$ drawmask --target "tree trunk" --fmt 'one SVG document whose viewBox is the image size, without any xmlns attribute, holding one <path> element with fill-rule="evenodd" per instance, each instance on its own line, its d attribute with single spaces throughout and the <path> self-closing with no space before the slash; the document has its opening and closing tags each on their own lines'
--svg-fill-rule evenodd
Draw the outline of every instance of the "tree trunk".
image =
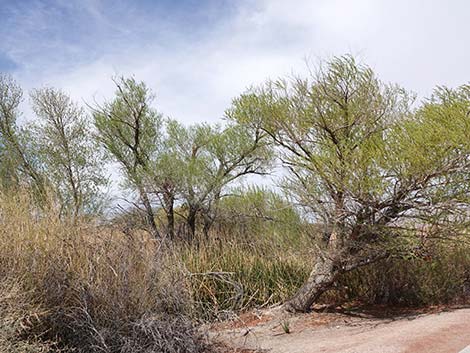
<svg viewBox="0 0 470 353">
<path fill-rule="evenodd" d="M 209 237 L 209 233 L 211 226 L 211 221 L 207 218 L 209 217 L 204 217 L 203 231 L 204 237 L 207 240 Z"/>
<path fill-rule="evenodd" d="M 210 215 L 206 213 L 205 212 L 204 217 L 203 230 L 204 236 L 206 240 L 209 239 L 209 232 L 214 222 L 214 220 L 215 216 Z"/>
<path fill-rule="evenodd" d="M 189 233 L 190 239 L 188 240 L 192 241 L 195 239 L 196 227 L 196 218 L 197 210 L 198 209 L 190 208 L 188 212 L 187 220 L 187 224 L 189 229 L 190 235 Z"/>
<path fill-rule="evenodd" d="M 209 202 L 205 209 L 203 211 L 203 216 L 204 220 L 203 225 L 203 230 L 204 236 L 206 240 L 209 238 L 209 232 L 217 216 L 220 197 L 221 192 L 220 190 L 216 192 L 213 200 Z"/>
<path fill-rule="evenodd" d="M 174 216 L 174 198 L 173 193 L 169 192 L 165 192 L 163 196 L 164 201 L 164 205 L 167 221 L 167 235 L 170 240 L 174 240 L 175 235 Z"/>
<path fill-rule="evenodd" d="M 171 205 L 171 207 L 167 212 L 167 230 L 169 239 L 173 241 L 175 237 L 175 228 L 173 205 Z"/>
<path fill-rule="evenodd" d="M 292 298 L 284 304 L 284 308 L 288 311 L 297 311 L 304 312 L 308 311 L 311 307 L 319 298 L 322 294 L 332 286 L 339 276 L 363 266 L 367 266 L 386 258 L 391 254 L 386 250 L 377 250 L 361 256 L 350 257 L 346 262 L 343 255 L 343 261 L 339 260 L 341 257 L 336 253 L 328 258 L 319 257 L 314 267 L 307 280 Z M 337 241 L 335 240 L 329 244 L 333 244 Z"/>
<path fill-rule="evenodd" d="M 293 297 L 284 304 L 285 309 L 289 311 L 305 312 L 309 310 L 315 301 L 327 290 L 331 287 L 340 274 L 340 270 L 333 260 L 319 258 L 316 263 L 306 282 L 302 286 Z"/>
<path fill-rule="evenodd" d="M 139 187 L 139 191 L 142 202 L 145 208 L 146 214 L 146 219 L 148 224 L 150 228 L 151 235 L 158 239 L 160 236 L 155 220 L 154 213 L 149 199 L 147 194 L 143 188 Z"/>
</svg>

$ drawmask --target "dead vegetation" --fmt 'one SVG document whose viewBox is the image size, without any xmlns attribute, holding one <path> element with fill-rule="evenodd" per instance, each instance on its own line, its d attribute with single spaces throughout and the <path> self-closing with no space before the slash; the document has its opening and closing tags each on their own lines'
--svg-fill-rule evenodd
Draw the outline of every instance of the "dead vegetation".
<svg viewBox="0 0 470 353">
<path fill-rule="evenodd" d="M 189 244 L 184 242 L 162 247 L 146 233 L 138 230 L 122 232 L 115 226 L 100 226 L 92 223 L 70 222 L 59 218 L 53 206 L 38 212 L 28 194 L 24 192 L 13 195 L 0 195 L 0 328 L 0 352 L 36 352 L 202 352 L 209 347 L 203 331 L 196 325 L 201 322 L 230 319 L 236 328 L 266 321 L 264 317 L 258 316 L 251 310 L 281 303 L 291 296 L 306 277 L 313 255 L 305 248 L 309 238 L 297 232 L 300 226 L 295 219 L 279 223 L 274 222 L 260 223 L 254 219 L 226 227 L 225 221 L 215 225 L 211 237 Z M 377 304 L 388 306 L 421 306 L 446 303 L 468 303 L 470 252 L 465 242 L 436 242 L 431 253 L 424 257 L 395 258 L 353 271 L 336 283 L 319 301 L 333 306 L 344 305 L 348 307 Z M 233 208 L 225 210 L 228 219 L 234 218 L 229 212 L 238 212 Z M 286 326 L 290 332 L 296 325 L 290 322 Z M 285 229 L 296 229 L 291 234 Z"/>
<path fill-rule="evenodd" d="M 0 351 L 7 352 L 73 351 L 78 352 L 201 352 L 204 348 L 204 340 L 194 327 L 189 315 L 191 309 L 190 296 L 183 283 L 184 277 L 178 266 L 168 267 L 163 256 L 157 252 L 158 248 L 148 237 L 128 236 L 116 231 L 78 223 L 67 224 L 59 220 L 53 209 L 35 216 L 34 209 L 28 196 L 23 194 L 13 197 L 0 196 L 0 263 L 0 309 Z"/>
</svg>

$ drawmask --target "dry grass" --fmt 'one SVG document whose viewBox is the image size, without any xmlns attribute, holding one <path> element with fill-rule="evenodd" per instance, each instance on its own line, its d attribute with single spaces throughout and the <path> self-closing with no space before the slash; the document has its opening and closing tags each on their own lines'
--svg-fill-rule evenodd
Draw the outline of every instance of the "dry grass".
<svg viewBox="0 0 470 353">
<path fill-rule="evenodd" d="M 29 196 L 18 195 L 12 198 L 0 197 L 0 280 L 2 284 L 0 291 L 0 351 L 23 352 L 28 350 L 27 345 L 31 345 L 31 351 L 62 349 L 72 349 L 76 352 L 196 352 L 203 350 L 201 338 L 187 317 L 190 307 L 182 275 L 177 266 L 168 266 L 155 243 L 143 236 L 127 236 L 119 232 L 82 224 L 69 224 L 58 219 L 54 210 L 45 211 L 40 214 L 31 206 Z"/>
<path fill-rule="evenodd" d="M 254 233 L 250 236 L 237 232 L 237 228 L 231 228 L 228 232 L 220 232 L 198 246 L 187 246 L 178 249 L 181 257 L 190 272 L 196 273 L 191 279 L 194 299 L 199 317 L 204 319 L 225 318 L 234 312 L 271 305 L 281 302 L 292 296 L 306 278 L 314 260 L 314 256 L 307 250 L 312 248 L 312 240 L 306 236 L 285 233 L 280 237 L 274 228 L 265 229 L 260 233 Z M 422 306 L 440 304 L 468 303 L 470 299 L 470 247 L 467 242 L 457 240 L 450 242 L 434 241 L 432 253 L 425 257 L 395 258 L 353 271 L 341 277 L 331 290 L 325 293 L 321 299 L 321 303 L 360 303 L 364 305 L 378 304 L 408 306 Z"/>
<path fill-rule="evenodd" d="M 204 341 L 189 318 L 203 320 L 228 317 L 231 313 L 281 302 L 293 294 L 305 279 L 314 260 L 309 250 L 313 241 L 299 230 L 298 224 L 289 231 L 288 223 L 259 222 L 222 224 L 215 227 L 210 237 L 195 244 L 174 244 L 172 251 L 159 249 L 158 244 L 139 232 L 123 233 L 110 227 L 99 227 L 89 223 L 70 223 L 59 219 L 53 209 L 38 213 L 26 193 L 11 197 L 0 196 L 0 340 L 0 351 L 13 353 L 57 351 L 126 353 L 141 352 L 203 352 Z M 423 305 L 464 301 L 470 296 L 470 247 L 458 242 L 449 244 L 436 244 L 431 257 L 395 260 L 381 263 L 349 273 L 338 282 L 335 288 L 323 297 L 324 302 L 360 301 L 364 303 Z"/>
</svg>

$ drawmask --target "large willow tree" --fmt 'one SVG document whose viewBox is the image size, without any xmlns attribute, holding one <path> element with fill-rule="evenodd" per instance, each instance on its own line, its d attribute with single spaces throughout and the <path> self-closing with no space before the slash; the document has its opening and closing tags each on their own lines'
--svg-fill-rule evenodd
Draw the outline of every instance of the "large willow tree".
<svg viewBox="0 0 470 353">
<path fill-rule="evenodd" d="M 466 86 L 453 90 L 441 88 L 418 108 L 413 108 L 413 98 L 399 87 L 382 83 L 370 68 L 359 64 L 350 56 L 335 59 L 322 66 L 308 78 L 294 78 L 268 82 L 261 87 L 252 89 L 235 100 L 229 114 L 232 119 L 258 127 L 268 134 L 278 147 L 280 159 L 287 170 L 284 186 L 303 209 L 309 220 L 323 226 L 323 231 L 312 245 L 317 250 L 310 276 L 301 288 L 284 306 L 289 310 L 306 311 L 343 273 L 392 255 L 404 247 L 403 239 L 412 238 L 414 228 L 424 226 L 441 234 L 454 235 L 467 218 L 469 202 L 470 130 L 470 88 Z"/>
</svg>

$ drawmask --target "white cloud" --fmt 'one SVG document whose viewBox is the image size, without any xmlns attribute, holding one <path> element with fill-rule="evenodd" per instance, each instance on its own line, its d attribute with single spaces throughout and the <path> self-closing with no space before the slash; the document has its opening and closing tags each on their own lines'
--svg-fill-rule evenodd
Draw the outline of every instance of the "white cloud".
<svg viewBox="0 0 470 353">
<path fill-rule="evenodd" d="M 17 17 L 8 33 L 8 41 L 1 39 L 0 49 L 21 64 L 22 70 L 14 73 L 26 89 L 43 85 L 55 86 L 68 92 L 77 100 L 90 103 L 111 97 L 114 89 L 111 77 L 117 75 L 134 75 L 148 84 L 157 95 L 156 106 L 161 112 L 187 123 L 202 121 L 219 121 L 232 98 L 249 86 L 273 78 L 305 70 L 304 58 L 313 60 L 351 53 L 372 66 L 384 80 L 396 82 L 423 95 L 428 95 L 434 86 L 440 84 L 455 86 L 468 82 L 470 78 L 470 48 L 468 44 L 470 3 L 466 0 L 290 0 L 243 0 L 219 21 L 203 24 L 204 30 L 196 31 L 192 23 L 173 23 L 157 18 L 153 19 L 129 8 L 129 4 L 116 0 L 116 8 L 105 9 L 101 0 L 89 0 L 68 4 L 78 13 L 88 14 L 94 26 L 85 41 L 67 41 L 58 34 L 40 37 L 33 33 L 50 31 L 51 10 L 40 6 L 41 1 L 33 0 L 30 6 L 19 7 L 22 11 L 8 14 Z M 216 14 L 220 9 L 206 8 Z M 68 31 L 63 23 L 61 31 Z M 91 22 L 82 25 L 92 27 Z M 26 115 L 31 113 L 26 107 Z"/>
<path fill-rule="evenodd" d="M 470 22 L 465 19 L 470 9 L 470 3 L 464 0 L 437 1 L 411 0 L 382 1 L 366 0 L 299 0 L 295 1 L 267 0 L 242 0 L 230 16 L 215 24 L 206 23 L 207 30 L 199 37 L 189 36 L 191 24 L 177 26 L 155 22 L 140 23 L 139 33 L 155 33 L 155 36 L 135 36 L 132 29 L 122 28 L 122 33 L 93 60 L 81 60 L 59 67 L 45 67 L 39 72 L 26 71 L 19 77 L 28 86 L 47 84 L 61 87 L 78 99 L 82 98 L 89 103 L 95 95 L 98 99 L 111 96 L 113 89 L 110 77 L 117 74 L 132 75 L 145 81 L 157 94 L 157 107 L 164 113 L 187 122 L 207 120 L 214 121 L 220 118 L 233 97 L 252 84 L 258 83 L 269 77 L 276 77 L 304 69 L 304 57 L 314 59 L 352 53 L 372 65 L 385 80 L 397 82 L 423 95 L 429 94 L 436 84 L 458 85 L 467 82 L 470 76 L 470 49 L 466 42 L 470 29 Z M 115 25 L 99 5 L 99 1 L 87 0 L 85 8 L 98 20 L 109 26 Z M 128 19 L 123 19 L 122 23 L 128 23 Z"/>
</svg>

